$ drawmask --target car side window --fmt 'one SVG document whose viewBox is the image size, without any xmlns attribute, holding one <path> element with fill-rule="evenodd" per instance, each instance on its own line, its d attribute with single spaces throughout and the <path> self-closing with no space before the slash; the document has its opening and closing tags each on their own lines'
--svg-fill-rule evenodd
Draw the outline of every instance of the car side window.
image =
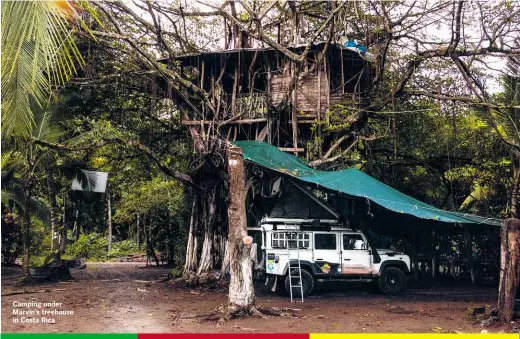
<svg viewBox="0 0 520 339">
<path fill-rule="evenodd" d="M 336 235 L 334 234 L 315 234 L 315 249 L 322 250 L 335 250 L 336 248 Z"/>
<path fill-rule="evenodd" d="M 365 250 L 367 249 L 367 245 L 364 239 L 363 238 L 360 234 L 344 234 L 343 237 L 343 249 L 346 250 Z"/>
</svg>

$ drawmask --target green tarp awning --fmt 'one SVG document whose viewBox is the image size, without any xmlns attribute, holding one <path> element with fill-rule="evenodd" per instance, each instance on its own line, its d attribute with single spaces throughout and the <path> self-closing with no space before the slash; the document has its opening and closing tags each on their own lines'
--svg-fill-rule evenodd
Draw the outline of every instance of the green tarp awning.
<svg viewBox="0 0 520 339">
<path fill-rule="evenodd" d="M 310 168 L 302 161 L 296 157 L 284 152 L 273 146 L 262 142 L 250 141 L 238 141 L 234 143 L 243 149 L 245 159 L 263 167 L 294 177 L 305 182 L 360 198 L 365 198 L 389 210 L 399 213 L 412 215 L 419 218 L 449 223 L 472 224 L 500 225 L 500 221 L 496 219 L 480 217 L 475 215 L 446 211 L 427 204 L 402 193 L 366 174 L 354 168 L 337 171 L 321 171 Z"/>
</svg>

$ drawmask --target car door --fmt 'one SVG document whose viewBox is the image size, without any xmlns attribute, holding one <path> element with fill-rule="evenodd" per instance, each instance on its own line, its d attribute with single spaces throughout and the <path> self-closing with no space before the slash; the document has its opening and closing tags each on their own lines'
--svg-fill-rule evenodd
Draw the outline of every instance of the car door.
<svg viewBox="0 0 520 339">
<path fill-rule="evenodd" d="M 360 233 L 343 233 L 341 239 L 341 246 L 342 250 L 341 257 L 341 273 L 351 275 L 363 275 L 372 273 L 372 256 L 366 240 Z"/>
<path fill-rule="evenodd" d="M 339 274 L 341 270 L 340 263 L 339 234 L 328 232 L 316 232 L 314 235 L 314 246 L 313 259 L 316 264 L 320 267 L 321 273 L 326 274 Z"/>
</svg>

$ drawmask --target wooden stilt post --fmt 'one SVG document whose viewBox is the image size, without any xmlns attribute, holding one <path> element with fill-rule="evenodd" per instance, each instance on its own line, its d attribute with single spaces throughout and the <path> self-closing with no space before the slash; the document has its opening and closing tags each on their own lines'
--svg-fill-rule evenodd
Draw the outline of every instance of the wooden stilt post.
<svg viewBox="0 0 520 339">
<path fill-rule="evenodd" d="M 418 280 L 419 274 L 418 266 L 417 249 L 416 232 L 415 228 L 413 231 L 412 240 L 412 256 L 413 272 L 414 280 Z"/>
<path fill-rule="evenodd" d="M 318 85 L 317 106 L 317 130 L 316 128 L 317 136 L 319 141 L 317 146 L 319 150 L 319 157 L 322 158 L 323 156 L 322 152 L 321 127 L 321 100 L 322 96 L 321 85 L 321 65 L 318 65 L 317 68 L 318 69 L 317 76 Z"/>
<path fill-rule="evenodd" d="M 293 146 L 295 150 L 299 147 L 298 146 L 298 136 L 297 115 L 297 94 L 298 82 L 297 80 L 293 90 L 291 94 L 292 96 L 292 103 L 291 107 L 292 111 L 292 130 Z M 295 65 L 292 65 L 292 70 L 291 74 L 292 74 L 297 71 L 293 68 L 295 68 Z M 295 151 L 294 154 L 297 155 L 297 152 Z"/>
<path fill-rule="evenodd" d="M 473 266 L 472 249 L 472 237 L 468 229 L 466 227 L 464 235 L 464 245 L 465 257 L 467 264 L 467 266 L 466 266 L 470 273 L 470 276 L 472 284 L 475 284 L 475 279 Z"/>
</svg>

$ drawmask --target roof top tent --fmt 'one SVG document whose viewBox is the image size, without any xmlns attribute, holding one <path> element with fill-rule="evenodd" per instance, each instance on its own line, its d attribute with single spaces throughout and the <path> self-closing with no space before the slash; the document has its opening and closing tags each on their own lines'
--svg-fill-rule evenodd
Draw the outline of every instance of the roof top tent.
<svg viewBox="0 0 520 339">
<path fill-rule="evenodd" d="M 248 225 L 259 225 L 262 219 L 269 218 L 277 220 L 297 219 L 320 220 L 335 220 L 340 223 L 341 215 L 333 207 L 328 204 L 326 200 L 318 198 L 313 192 L 306 187 L 290 179 L 279 176 L 273 176 L 271 177 L 265 177 L 262 181 L 262 185 L 249 191 L 247 205 L 249 206 L 248 215 Z"/>
<path fill-rule="evenodd" d="M 179 69 L 182 75 L 207 92 L 216 111 L 205 110 L 201 102 L 197 103 L 199 110 L 189 110 L 188 117 L 183 120 L 183 124 L 200 129 L 199 134 L 204 135 L 211 129 L 210 124 L 226 122 L 220 129 L 220 133 L 232 141 L 241 140 L 255 140 L 264 141 L 277 146 L 283 150 L 297 153 L 304 151 L 303 145 L 312 137 L 311 125 L 329 119 L 332 114 L 326 114 L 327 110 L 333 111 L 339 103 L 351 107 L 363 105 L 361 98 L 364 91 L 370 85 L 374 70 L 371 64 L 358 52 L 333 43 L 327 46 L 325 42 L 310 45 L 310 49 L 293 90 L 290 85 L 292 77 L 296 70 L 296 64 L 283 54 L 272 48 L 246 48 L 181 55 L 172 62 L 167 59 L 161 61 Z M 301 53 L 307 45 L 297 45 L 287 48 L 292 52 Z M 326 51 L 321 62 L 317 63 L 319 54 Z M 341 115 L 333 115 L 337 119 L 341 119 Z"/>
</svg>

